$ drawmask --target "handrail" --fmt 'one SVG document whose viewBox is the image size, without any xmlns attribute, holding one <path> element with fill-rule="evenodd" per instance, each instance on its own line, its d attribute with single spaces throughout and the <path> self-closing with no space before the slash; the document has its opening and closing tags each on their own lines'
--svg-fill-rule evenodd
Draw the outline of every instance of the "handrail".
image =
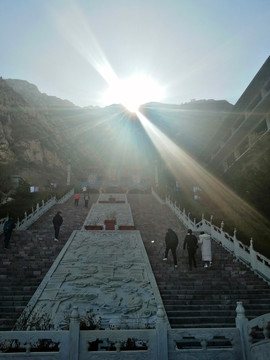
<svg viewBox="0 0 270 360">
<path fill-rule="evenodd" d="M 67 193 L 59 200 L 57 201 L 55 196 L 51 198 L 46 202 L 45 203 L 43 199 L 40 206 L 38 202 L 35 208 L 32 208 L 32 212 L 28 215 L 25 211 L 25 216 L 20 222 L 19 218 L 16 223 L 16 230 L 25 230 L 31 226 L 34 222 L 52 207 L 57 203 L 61 204 L 67 201 L 74 193 L 74 188 Z M 7 217 L 0 219 L 0 236 L 3 232 L 4 223 L 8 220 L 8 215 Z"/>
<path fill-rule="evenodd" d="M 190 218 L 190 213 L 186 214 L 186 210 L 178 208 L 175 202 L 173 202 L 166 196 L 165 202 L 161 199 L 157 193 L 152 189 L 153 196 L 157 199 L 159 198 L 161 203 L 166 203 L 167 205 L 178 218 L 186 227 L 191 229 L 196 232 L 203 231 L 210 234 L 211 238 L 220 244 L 228 251 L 237 258 L 259 275 L 263 279 L 270 284 L 270 260 L 258 252 L 253 249 L 253 239 L 250 240 L 250 246 L 245 245 L 237 239 L 236 234 L 236 230 L 235 228 L 233 236 L 223 231 L 224 222 L 222 222 L 220 228 L 212 223 L 212 219 L 209 221 L 205 219 L 203 215 L 201 220 L 196 224 L 196 219 L 192 220 Z"/>
</svg>

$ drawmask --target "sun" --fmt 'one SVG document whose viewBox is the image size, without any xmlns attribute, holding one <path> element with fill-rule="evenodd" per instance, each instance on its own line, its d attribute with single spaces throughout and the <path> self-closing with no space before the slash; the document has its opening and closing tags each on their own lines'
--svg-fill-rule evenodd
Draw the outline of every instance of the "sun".
<svg viewBox="0 0 270 360">
<path fill-rule="evenodd" d="M 110 85 L 110 86 L 104 94 L 103 99 L 104 103 L 109 104 L 115 104 L 119 103 L 126 107 L 130 112 L 135 112 L 139 110 L 140 105 L 144 104 L 148 102 L 157 101 L 161 101 L 164 96 L 164 88 L 162 87 L 150 77 L 143 75 L 137 75 L 121 80 L 119 80 Z"/>
</svg>

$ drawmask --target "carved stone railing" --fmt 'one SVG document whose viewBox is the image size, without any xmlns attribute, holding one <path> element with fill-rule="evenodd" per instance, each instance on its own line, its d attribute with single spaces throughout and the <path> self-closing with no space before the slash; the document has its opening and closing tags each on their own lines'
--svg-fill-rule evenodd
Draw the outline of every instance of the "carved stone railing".
<svg viewBox="0 0 270 360">
<path fill-rule="evenodd" d="M 237 302 L 237 306 L 236 311 L 237 315 L 236 320 L 236 327 L 240 330 L 241 341 L 243 352 L 243 359 L 248 360 L 255 360 L 259 359 L 263 360 L 270 359 L 270 313 L 263 315 L 249 321 L 248 320 L 245 315 L 245 310 L 241 302 Z"/>
<path fill-rule="evenodd" d="M 165 204 L 166 202 L 160 198 L 156 192 L 155 192 L 153 188 L 152 189 L 152 194 L 160 204 Z"/>
<path fill-rule="evenodd" d="M 64 203 L 71 198 L 74 194 L 74 189 L 72 189 L 68 192 L 61 198 L 57 201 L 58 204 L 62 204 Z"/>
<path fill-rule="evenodd" d="M 247 329 L 251 359 L 270 359 L 270 313 L 263 315 L 251 320 L 247 324 Z"/>
<path fill-rule="evenodd" d="M 25 230 L 33 224 L 40 217 L 52 207 L 56 204 L 56 199 L 54 196 L 45 203 L 43 199 L 41 207 L 38 203 L 36 206 L 36 209 L 32 208 L 32 212 L 29 214 L 25 213 L 25 218 L 20 221 L 18 220 L 16 224 L 16 230 Z"/>
<path fill-rule="evenodd" d="M 222 359 L 230 360 L 235 359 L 243 359 L 239 329 L 235 328 L 207 328 L 202 329 L 198 328 L 199 329 L 172 329 L 168 331 L 168 351 L 171 355 L 169 359 L 177 360 L 204 359 L 211 359 L 215 360 Z"/>
<path fill-rule="evenodd" d="M 193 221 L 190 217 L 190 212 L 186 213 L 185 209 L 181 210 L 180 207 L 177 207 L 176 203 L 171 201 L 167 196 L 165 202 L 165 203 L 185 226 L 191 229 L 196 232 L 203 231 L 210 234 L 211 238 L 223 246 L 229 252 L 255 272 L 267 282 L 270 284 L 270 260 L 253 249 L 253 239 L 250 240 L 250 246 L 245 245 L 237 239 L 236 234 L 236 230 L 235 228 L 233 236 L 223 231 L 224 223 L 222 220 L 220 228 L 212 223 L 212 216 L 210 221 L 204 219 L 204 215 L 202 215 L 202 219 L 197 223 L 195 218 Z M 152 195 L 158 200 L 159 197 L 152 188 Z M 159 201 L 161 204 L 163 200 L 160 199 Z"/>
<path fill-rule="evenodd" d="M 46 202 L 45 203 L 43 199 L 40 206 L 39 202 L 38 205 L 37 203 L 35 210 L 33 207 L 30 214 L 25 213 L 25 217 L 20 221 L 19 218 L 16 224 L 16 230 L 25 230 L 28 228 L 36 221 L 46 212 L 57 203 L 61 204 L 68 200 L 74 193 L 74 189 L 72 189 L 59 200 L 57 201 L 55 197 L 53 197 Z M 7 216 L 6 218 L 0 219 L 0 235 L 1 233 L 2 235 L 3 231 L 4 224 L 8 218 Z"/>
<path fill-rule="evenodd" d="M 77 307 L 74 306 L 70 316 L 69 330 L 54 331 L 22 331 L 0 332 L 0 348 L 1 354 L 6 360 L 32 358 L 46 360 L 85 360 L 89 359 L 102 360 L 106 359 L 159 360 L 187 360 L 191 359 L 202 360 L 237 360 L 241 359 L 252 360 L 246 356 L 250 353 L 249 348 L 243 352 L 241 338 L 245 324 L 242 309 L 238 307 L 236 328 L 184 329 L 169 329 L 162 306 L 157 310 L 157 320 L 155 329 L 145 329 L 123 330 L 117 328 L 109 330 L 80 330 L 80 318 Z"/>
</svg>

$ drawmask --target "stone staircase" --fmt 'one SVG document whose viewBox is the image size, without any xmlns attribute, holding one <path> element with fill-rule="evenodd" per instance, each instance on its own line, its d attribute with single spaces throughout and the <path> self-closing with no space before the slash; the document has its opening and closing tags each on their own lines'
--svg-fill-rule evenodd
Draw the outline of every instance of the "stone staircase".
<svg viewBox="0 0 270 360">
<path fill-rule="evenodd" d="M 172 213 L 166 205 L 161 205 L 150 195 L 130 195 L 128 197 L 136 229 L 140 230 L 142 237 L 167 313 L 172 328 L 235 327 L 235 310 L 237 301 L 243 301 L 248 319 L 270 312 L 270 287 L 242 264 L 238 262 L 220 246 L 213 241 L 213 267 L 204 270 L 200 257 L 200 250 L 197 255 L 198 267 L 189 272 L 187 252 L 182 250 L 186 230 L 177 218 Z M 65 204 L 57 205 L 45 214 L 27 230 L 14 233 L 12 237 L 9 250 L 0 249 L 0 330 L 11 330 L 22 311 L 29 301 L 45 275 L 73 231 L 81 228 L 92 204 L 97 201 L 98 195 L 91 195 L 88 210 L 80 199 L 79 207 L 75 207 L 72 198 Z M 174 269 L 172 258 L 170 252 L 166 263 L 162 261 L 165 249 L 164 238 L 168 227 L 172 228 L 177 232 L 180 243 L 177 250 L 179 268 Z M 52 218 L 59 209 L 63 214 L 64 222 L 60 232 L 59 242 L 54 242 Z"/>
<path fill-rule="evenodd" d="M 27 230 L 23 231 L 14 232 L 11 239 L 9 251 L 1 247 L 0 251 L 0 330 L 11 330 L 22 311 L 29 301 L 61 250 L 73 231 L 81 228 L 90 208 L 92 203 L 97 201 L 98 195 L 94 194 L 90 196 L 89 204 L 89 208 L 85 208 L 82 198 L 78 207 L 75 207 L 73 197 L 64 204 L 57 204 L 45 214 Z M 53 216 L 61 209 L 64 221 L 60 231 L 59 242 L 54 242 L 54 231 L 52 223 Z"/>
<path fill-rule="evenodd" d="M 127 196 L 131 207 L 136 228 L 140 230 L 159 289 L 172 328 L 186 328 L 235 327 L 236 307 L 236 301 L 242 301 L 245 308 L 248 319 L 270 312 L 270 287 L 244 265 L 236 260 L 218 244 L 212 241 L 213 264 L 211 268 L 204 269 L 201 259 L 200 248 L 197 253 L 197 268 L 189 272 L 188 267 L 188 258 L 187 251 L 183 251 L 183 241 L 187 230 L 173 214 L 166 205 L 161 205 L 150 195 L 131 195 Z M 179 245 L 177 250 L 178 268 L 174 269 L 172 256 L 169 252 L 168 261 L 162 262 L 165 248 L 165 233 L 170 226 L 177 232 L 179 239 Z"/>
</svg>

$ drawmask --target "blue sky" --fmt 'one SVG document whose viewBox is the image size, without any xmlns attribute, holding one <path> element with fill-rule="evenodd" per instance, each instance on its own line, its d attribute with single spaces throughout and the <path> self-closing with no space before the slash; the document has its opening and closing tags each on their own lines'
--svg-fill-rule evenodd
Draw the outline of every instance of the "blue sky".
<svg viewBox="0 0 270 360">
<path fill-rule="evenodd" d="M 115 75 L 120 79 L 139 73 L 149 76 L 166 89 L 162 102 L 179 104 L 194 99 L 225 99 L 234 104 L 241 95 L 264 62 L 270 54 L 270 0 L 93 0 L 0 0 L 0 75 L 4 78 L 14 78 L 26 80 L 37 85 L 41 92 L 67 99 L 80 106 L 95 105 L 105 106 L 103 95 L 109 85 L 110 79 Z"/>
</svg>

